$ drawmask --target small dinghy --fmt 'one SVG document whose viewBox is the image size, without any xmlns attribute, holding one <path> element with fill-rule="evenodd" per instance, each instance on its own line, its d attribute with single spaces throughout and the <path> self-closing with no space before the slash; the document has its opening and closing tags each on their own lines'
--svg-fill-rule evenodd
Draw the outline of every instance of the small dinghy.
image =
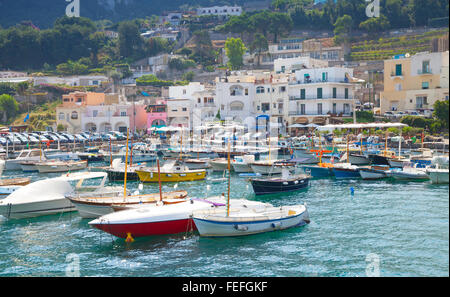
<svg viewBox="0 0 450 297">
<path fill-rule="evenodd" d="M 385 178 L 389 176 L 389 166 L 377 165 L 379 166 L 375 165 L 374 166 L 366 167 L 360 167 L 359 172 L 362 179 L 367 180 L 374 180 L 381 179 Z"/>
</svg>

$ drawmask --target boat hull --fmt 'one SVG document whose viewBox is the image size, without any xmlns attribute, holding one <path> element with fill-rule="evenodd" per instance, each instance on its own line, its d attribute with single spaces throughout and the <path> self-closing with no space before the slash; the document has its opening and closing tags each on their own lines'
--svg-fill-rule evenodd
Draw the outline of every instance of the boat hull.
<svg viewBox="0 0 450 297">
<path fill-rule="evenodd" d="M 336 179 L 345 179 L 360 178 L 361 176 L 359 172 L 359 169 L 341 168 L 338 168 L 334 167 L 332 170 Z"/>
<path fill-rule="evenodd" d="M 360 169 L 359 173 L 360 173 L 361 178 L 365 180 L 374 180 L 386 178 L 387 176 L 386 172 L 381 170 L 369 169 Z"/>
<path fill-rule="evenodd" d="M 249 235 L 287 229 L 290 228 L 305 225 L 309 223 L 309 216 L 307 210 L 297 215 L 288 217 L 287 218 L 258 221 L 250 221 L 228 222 L 216 221 L 194 217 L 194 222 L 197 229 L 201 236 L 210 237 L 221 237 L 240 236 Z"/>
<path fill-rule="evenodd" d="M 232 166 L 235 172 L 240 173 L 249 173 L 253 172 L 253 171 L 250 165 L 246 163 L 242 163 L 236 162 L 232 164 Z"/>
<path fill-rule="evenodd" d="M 196 172 L 176 173 L 160 173 L 160 178 L 161 182 L 177 182 L 190 181 L 201 180 L 205 179 L 206 175 L 206 170 L 200 170 Z M 142 182 L 155 183 L 159 182 L 158 173 L 156 172 L 152 172 L 136 170 L 140 181 Z"/>
<path fill-rule="evenodd" d="M 430 178 L 425 172 L 421 173 L 413 173 L 401 171 L 396 171 L 392 173 L 392 175 L 396 180 L 407 181 L 426 181 L 430 179 Z"/>
<path fill-rule="evenodd" d="M 277 193 L 284 192 L 289 192 L 307 188 L 309 184 L 309 177 L 304 179 L 293 180 L 285 181 L 270 181 L 262 179 L 252 179 L 251 182 L 253 188 L 256 195 L 260 195 Z"/>
<path fill-rule="evenodd" d="M 385 165 L 389 166 L 389 158 L 384 156 L 376 155 L 372 155 L 374 154 L 370 155 L 369 154 L 370 164 L 377 165 Z"/>
<path fill-rule="evenodd" d="M 301 166 L 301 167 L 305 173 L 309 174 L 313 177 L 317 178 L 328 177 L 333 176 L 333 171 L 328 167 L 323 167 L 315 165 L 311 165 L 313 166 Z"/>
<path fill-rule="evenodd" d="M 67 199 L 64 197 L 60 197 L 62 198 L 43 201 L 39 201 L 31 203 L 15 204 L 0 204 L 0 215 L 1 215 L 8 219 L 20 219 L 36 217 L 48 215 L 59 214 L 66 212 L 71 212 L 76 210 L 75 206 Z"/>
<path fill-rule="evenodd" d="M 427 173 L 430 178 L 432 183 L 435 184 L 449 184 L 449 171 L 431 171 L 430 169 Z"/>
<path fill-rule="evenodd" d="M 107 170 L 108 179 L 111 181 L 124 181 L 125 173 L 125 171 L 117 170 Z M 127 169 L 127 180 L 130 181 L 138 181 L 139 179 L 138 174 L 134 171 L 128 171 Z"/>
<path fill-rule="evenodd" d="M 353 165 L 366 165 L 370 164 L 370 160 L 368 156 L 356 154 L 349 154 L 349 163 L 351 163 Z"/>
<path fill-rule="evenodd" d="M 87 161 L 83 161 L 72 164 L 65 165 L 49 164 L 37 164 L 35 165 L 39 172 L 40 173 L 51 173 L 64 172 L 82 170 L 87 168 Z"/>
</svg>

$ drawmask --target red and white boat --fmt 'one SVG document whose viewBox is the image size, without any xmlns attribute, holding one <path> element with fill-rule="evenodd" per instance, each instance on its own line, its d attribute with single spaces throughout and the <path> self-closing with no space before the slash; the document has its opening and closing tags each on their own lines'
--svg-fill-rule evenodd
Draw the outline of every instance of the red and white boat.
<svg viewBox="0 0 450 297">
<path fill-rule="evenodd" d="M 191 215 L 195 211 L 226 207 L 226 202 L 224 197 L 214 197 L 207 200 L 203 199 L 192 199 L 177 203 L 168 203 L 160 202 L 150 205 L 139 205 L 129 209 L 116 212 L 101 217 L 88 223 L 92 226 L 120 238 L 131 238 L 159 235 L 175 234 L 194 231 L 196 228 Z M 233 199 L 231 203 L 232 206 L 252 207 L 269 204 L 241 199 Z"/>
</svg>

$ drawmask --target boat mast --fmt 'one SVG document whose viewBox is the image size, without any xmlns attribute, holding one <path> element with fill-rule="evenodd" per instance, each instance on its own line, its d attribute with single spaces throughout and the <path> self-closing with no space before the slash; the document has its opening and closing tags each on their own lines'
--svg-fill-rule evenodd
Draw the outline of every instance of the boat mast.
<svg viewBox="0 0 450 297">
<path fill-rule="evenodd" d="M 160 166 L 159 157 L 157 160 L 158 176 L 159 189 L 160 197 L 160 201 L 162 201 L 163 200 L 162 195 L 161 179 L 160 174 Z"/>
<path fill-rule="evenodd" d="M 319 156 L 319 164 L 322 164 L 322 156 L 323 152 L 322 149 L 321 136 L 320 131 L 318 131 L 319 137 L 319 154 L 318 152 Z"/>
<path fill-rule="evenodd" d="M 230 156 L 230 141 L 228 138 L 228 185 L 227 202 L 227 217 L 229 217 L 230 205 L 230 183 L 231 173 Z"/>
<path fill-rule="evenodd" d="M 181 139 L 180 154 L 179 159 L 182 160 L 182 156 L 183 142 L 183 129 L 181 125 L 180 129 L 181 128 L 180 132 L 181 134 Z"/>
<path fill-rule="evenodd" d="M 127 132 L 126 149 L 125 165 L 124 178 L 124 201 L 125 201 L 127 194 L 126 188 L 127 178 L 127 173 L 128 149 L 128 144 L 129 132 L 128 134 L 129 129 L 127 127 Z"/>
<path fill-rule="evenodd" d="M 402 138 L 402 129 L 400 129 L 400 133 L 399 144 L 399 148 L 398 156 L 400 159 L 401 154 L 401 150 Z"/>
<path fill-rule="evenodd" d="M 109 139 L 110 153 L 110 166 L 112 169 L 112 151 L 111 136 Z"/>
<path fill-rule="evenodd" d="M 388 131 L 386 131 L 385 136 L 385 143 L 384 156 L 388 155 L 387 154 L 387 145 Z"/>
</svg>

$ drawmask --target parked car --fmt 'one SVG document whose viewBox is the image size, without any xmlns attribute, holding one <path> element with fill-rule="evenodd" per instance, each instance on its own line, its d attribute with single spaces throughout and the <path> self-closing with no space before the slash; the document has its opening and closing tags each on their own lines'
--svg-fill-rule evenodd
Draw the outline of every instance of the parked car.
<svg viewBox="0 0 450 297">
<path fill-rule="evenodd" d="M 393 112 L 389 111 L 387 111 L 382 115 L 385 117 L 394 117 L 395 116 Z"/>
<path fill-rule="evenodd" d="M 406 115 L 407 115 L 407 114 L 401 111 L 398 112 L 393 115 L 397 118 L 400 118 Z"/>
<path fill-rule="evenodd" d="M 112 135 L 107 133 L 103 133 L 102 135 L 101 133 L 101 137 L 103 141 L 107 141 L 111 140 L 114 141 L 118 139 L 116 137 Z"/>
<path fill-rule="evenodd" d="M 126 140 L 126 135 L 125 135 L 120 132 L 116 131 L 111 131 L 107 133 L 110 134 L 114 136 L 114 138 L 115 136 L 117 140 Z"/>
<path fill-rule="evenodd" d="M 63 136 L 67 138 L 68 138 L 69 142 L 73 142 L 75 139 L 73 136 L 67 133 L 62 133 Z"/>
</svg>

